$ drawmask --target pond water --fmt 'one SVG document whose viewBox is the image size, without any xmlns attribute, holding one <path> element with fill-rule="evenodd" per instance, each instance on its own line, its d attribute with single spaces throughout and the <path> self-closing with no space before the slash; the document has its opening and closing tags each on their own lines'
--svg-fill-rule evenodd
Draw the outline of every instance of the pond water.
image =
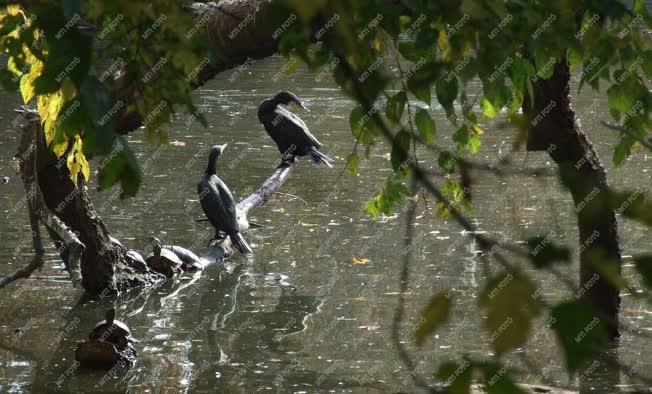
<svg viewBox="0 0 652 394">
<path fill-rule="evenodd" d="M 92 194 L 96 207 L 114 235 L 129 248 L 146 251 L 150 235 L 201 252 L 212 232 L 208 225 L 193 221 L 202 215 L 194 187 L 213 144 L 230 144 L 219 164 L 219 174 L 239 200 L 254 190 L 271 174 L 280 156 L 255 116 L 259 102 L 280 90 L 288 88 L 304 100 L 312 112 L 299 114 L 325 146 L 324 151 L 337 159 L 333 169 L 302 160 L 279 194 L 252 214 L 251 219 L 268 227 L 246 235 L 256 254 L 248 259 L 236 254 L 223 266 L 209 266 L 203 273 L 124 297 L 116 302 L 85 299 L 80 290 L 73 289 L 52 247 L 43 271 L 0 290 L 0 392 L 47 391 L 92 392 L 175 392 L 338 391 L 371 392 L 414 391 L 411 379 L 391 343 L 391 331 L 404 247 L 402 214 L 373 220 L 362 209 L 390 172 L 386 146 L 380 145 L 362 165 L 356 178 L 344 171 L 344 160 L 354 147 L 347 119 L 354 102 L 343 96 L 333 82 L 301 69 L 289 76 L 280 72 L 282 58 L 259 60 L 238 75 L 227 71 L 195 93 L 195 102 L 204 110 L 210 126 L 206 129 L 183 114 L 169 127 L 169 144 L 161 147 L 145 143 L 142 131 L 129 136 L 144 169 L 144 183 L 137 197 L 120 201 L 117 189 Z M 419 203 L 403 340 L 418 364 L 416 372 L 429 378 L 443 360 L 457 360 L 465 353 L 481 359 L 492 354 L 476 302 L 485 276 L 475 245 L 455 222 L 436 217 L 432 198 Z M 570 195 L 559 186 L 555 176 L 532 177 L 518 174 L 501 178 L 485 173 L 475 173 L 471 217 L 480 229 L 505 242 L 555 231 L 555 239 L 576 249 L 577 233 Z M 14 108 L 20 104 L 16 95 L 0 95 L 0 173 L 14 178 L 10 184 L 0 184 L 0 275 L 15 270 L 30 260 L 29 227 L 22 201 L 24 193 L 13 160 L 17 137 Z M 100 372 L 74 368 L 74 349 L 111 305 L 116 305 L 119 318 L 127 322 L 138 342 L 139 359 L 133 369 L 116 377 Z M 643 151 L 617 169 L 610 162 L 616 135 L 598 122 L 609 118 L 605 96 L 587 92 L 573 99 L 583 126 L 608 168 L 611 184 L 620 190 L 650 183 L 652 155 Z M 525 351 L 507 356 L 520 371 L 518 381 L 577 388 L 577 381 L 567 378 L 553 333 L 544 326 L 546 316 L 540 317 Z M 624 296 L 622 322 L 628 327 L 619 350 L 620 362 L 652 371 L 652 343 L 638 334 L 652 334 L 652 310 L 642 302 Z M 411 337 L 420 311 L 434 291 L 451 288 L 455 302 L 451 321 L 419 349 Z M 478 160 L 492 162 L 509 152 L 517 133 L 499 122 L 487 122 Z M 621 218 L 620 229 L 625 256 L 643 252 L 652 244 L 652 237 L 641 225 Z M 535 276 L 547 301 L 558 301 L 572 295 L 555 277 L 527 271 Z M 512 152 L 514 167 L 555 167 L 543 153 L 530 153 Z M 452 130 L 439 106 L 430 109 L 437 123 L 439 144 L 450 147 Z M 526 370 L 522 356 L 530 360 L 540 373 Z M 426 166 L 436 161 L 431 154 L 419 153 Z M 576 263 L 562 274 L 576 280 Z M 626 259 L 625 276 L 633 277 L 631 262 Z"/>
</svg>

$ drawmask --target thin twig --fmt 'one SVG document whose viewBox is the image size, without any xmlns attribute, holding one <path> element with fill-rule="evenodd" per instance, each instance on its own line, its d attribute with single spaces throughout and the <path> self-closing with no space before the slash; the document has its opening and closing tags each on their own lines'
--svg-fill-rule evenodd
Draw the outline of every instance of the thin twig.
<svg viewBox="0 0 652 394">
<path fill-rule="evenodd" d="M 415 371 L 417 367 L 411 357 L 407 349 L 401 342 L 400 331 L 400 327 L 404 317 L 405 307 L 405 296 L 409 287 L 409 270 L 410 262 L 413 256 L 413 248 L 411 248 L 411 243 L 413 238 L 414 224 L 417 202 L 410 202 L 408 206 L 406 224 L 406 228 L 403 245 L 405 253 L 402 262 L 402 266 L 400 278 L 400 286 L 398 302 L 394 315 L 392 327 L 392 338 L 401 359 L 405 365 L 409 369 L 409 373 L 416 385 L 433 392 L 437 390 L 432 387 Z M 416 182 L 413 180 L 411 187 L 411 194 L 417 193 L 416 186 Z"/>
<path fill-rule="evenodd" d="M 632 133 L 630 130 L 625 127 L 620 126 L 609 123 L 605 121 L 601 121 L 601 124 L 608 128 L 622 133 L 634 139 L 638 142 L 643 146 L 652 151 L 652 143 L 649 142 Z"/>
<path fill-rule="evenodd" d="M 305 200 L 298 196 L 290 193 L 285 193 L 276 191 L 278 192 L 274 193 L 278 195 L 283 195 L 291 197 L 298 199 L 303 202 L 306 206 L 309 206 L 309 203 Z"/>
</svg>

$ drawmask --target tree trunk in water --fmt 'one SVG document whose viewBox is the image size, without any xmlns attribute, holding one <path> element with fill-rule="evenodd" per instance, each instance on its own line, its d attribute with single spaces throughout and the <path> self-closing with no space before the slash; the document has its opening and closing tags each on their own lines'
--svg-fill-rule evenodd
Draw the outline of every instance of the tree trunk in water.
<svg viewBox="0 0 652 394">
<path fill-rule="evenodd" d="M 612 284 L 603 272 L 621 272 L 621 254 L 619 245 L 615 212 L 604 203 L 607 186 L 606 172 L 586 135 L 581 131 L 571 104 L 570 91 L 570 70 L 565 58 L 556 64 L 552 77 L 547 80 L 540 79 L 533 83 L 534 103 L 530 103 L 527 97 L 522 108 L 531 122 L 528 134 L 527 150 L 545 150 L 559 167 L 566 186 L 570 190 L 575 206 L 578 219 L 580 250 L 580 280 L 578 297 L 591 304 L 601 312 L 606 320 L 610 338 L 615 339 L 619 338 L 618 321 L 620 297 L 618 288 Z"/>
<path fill-rule="evenodd" d="M 35 116 L 25 127 L 39 129 L 36 133 L 37 180 L 48 208 L 55 215 L 77 234 L 85 248 L 81 256 L 80 266 L 82 278 L 81 286 L 89 293 L 108 296 L 135 286 L 142 286 L 154 283 L 162 278 L 162 276 L 146 268 L 132 266 L 126 258 L 126 251 L 124 247 L 111 241 L 109 232 L 105 224 L 97 214 L 87 193 L 85 183 L 80 178 L 78 187 L 71 181 L 65 160 L 65 155 L 59 160 L 46 145 L 39 116 Z M 65 262 L 66 251 L 61 240 L 49 232 Z"/>
</svg>

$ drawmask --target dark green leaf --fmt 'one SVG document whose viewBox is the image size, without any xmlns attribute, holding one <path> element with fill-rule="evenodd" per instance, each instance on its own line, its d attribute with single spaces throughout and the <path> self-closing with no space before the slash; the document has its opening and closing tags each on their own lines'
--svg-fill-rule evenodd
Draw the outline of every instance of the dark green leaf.
<svg viewBox="0 0 652 394">
<path fill-rule="evenodd" d="M 436 132 L 435 123 L 426 110 L 420 108 L 416 110 L 415 118 L 415 122 L 417 129 L 424 140 L 426 144 L 432 144 L 434 141 Z"/>
<path fill-rule="evenodd" d="M 458 129 L 453 135 L 452 138 L 457 144 L 457 149 L 459 153 L 465 151 L 468 147 L 471 135 L 466 124 Z"/>
<path fill-rule="evenodd" d="M 375 124 L 372 118 L 366 114 L 361 106 L 357 106 L 351 112 L 349 120 L 350 126 L 354 137 L 363 145 L 368 146 L 373 143 L 376 132 Z"/>
<path fill-rule="evenodd" d="M 441 152 L 438 158 L 438 164 L 441 169 L 446 172 L 452 172 L 455 170 L 456 164 L 456 160 L 454 156 L 448 151 L 443 151 L 445 152 Z"/>
<path fill-rule="evenodd" d="M 46 68 L 44 68 L 43 72 L 40 76 L 35 79 L 34 84 L 34 90 L 36 94 L 47 94 L 56 92 L 60 88 L 60 84 L 56 80 L 54 75 Z"/>
<path fill-rule="evenodd" d="M 568 301 L 555 306 L 551 313 L 552 328 L 556 333 L 562 346 L 568 371 L 573 375 L 594 356 L 600 352 L 606 350 L 609 341 L 605 322 L 591 305 L 577 301 Z"/>
<path fill-rule="evenodd" d="M 401 119 L 406 105 L 407 99 L 406 93 L 403 91 L 401 91 L 396 94 L 392 96 L 387 100 L 386 109 L 387 118 L 394 124 L 398 124 Z"/>
<path fill-rule="evenodd" d="M 488 394 L 525 394 L 526 392 L 515 384 L 510 375 L 510 370 L 507 365 L 503 365 L 496 363 L 487 363 L 482 365 L 485 385 Z"/>
<path fill-rule="evenodd" d="M 444 108 L 449 116 L 454 113 L 453 103 L 457 96 L 458 92 L 458 82 L 457 77 L 452 74 L 450 75 L 439 79 L 436 86 L 436 92 L 437 98 L 440 103 Z"/>
<path fill-rule="evenodd" d="M 429 105 L 430 105 L 432 100 L 431 95 L 431 89 L 430 84 L 414 80 L 408 80 L 408 88 L 414 95 L 417 99 Z"/>
<path fill-rule="evenodd" d="M 98 177 L 98 190 L 104 190 L 111 187 L 120 181 L 122 189 L 121 199 L 127 196 L 134 196 L 137 192 L 142 182 L 142 173 L 137 161 L 131 150 L 128 146 L 124 138 L 118 138 L 112 150 L 103 160 L 100 166 Z"/>
<path fill-rule="evenodd" d="M 448 291 L 440 291 L 433 296 L 427 306 L 422 312 L 422 318 L 421 322 L 417 328 L 415 335 L 416 344 L 419 346 L 423 345 L 428 336 L 444 324 L 449 319 L 451 304 L 451 298 Z"/>
<path fill-rule="evenodd" d="M 447 393 L 454 394 L 468 394 L 470 390 L 473 367 L 470 361 L 466 360 L 460 363 L 454 362 L 446 362 L 442 363 L 437 372 L 436 377 L 447 385 Z"/>
<path fill-rule="evenodd" d="M 569 263 L 570 251 L 568 248 L 556 246 L 548 237 L 535 237 L 527 240 L 527 244 L 530 250 L 530 260 L 536 268 L 545 268 L 550 266 L 556 262 L 560 262 Z"/>
<path fill-rule="evenodd" d="M 633 105 L 634 101 L 630 91 L 629 91 L 621 84 L 613 84 L 607 91 L 609 109 L 616 112 L 625 113 L 629 111 Z"/>
<path fill-rule="evenodd" d="M 55 133 L 55 137 L 54 144 L 60 142 L 64 135 L 68 137 L 72 137 L 82 132 L 87 127 L 87 120 L 84 108 L 83 107 L 78 99 L 73 99 L 73 100 L 66 102 L 61 109 L 54 125 Z"/>
<path fill-rule="evenodd" d="M 400 130 L 394 137 L 392 146 L 391 159 L 392 166 L 394 170 L 398 170 L 401 165 L 407 160 L 412 139 L 411 135 L 408 131 L 404 130 Z"/>
<path fill-rule="evenodd" d="M 634 144 L 633 140 L 629 138 L 623 138 L 617 145 L 614 151 L 613 158 L 613 163 L 618 166 L 622 164 L 631 154 L 631 149 Z"/>
</svg>

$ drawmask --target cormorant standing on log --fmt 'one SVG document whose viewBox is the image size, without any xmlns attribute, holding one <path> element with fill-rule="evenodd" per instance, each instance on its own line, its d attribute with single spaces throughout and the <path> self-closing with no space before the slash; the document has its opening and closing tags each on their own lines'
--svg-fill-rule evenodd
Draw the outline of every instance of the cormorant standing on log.
<svg viewBox="0 0 652 394">
<path fill-rule="evenodd" d="M 287 91 L 281 91 L 273 97 L 262 102 L 259 107 L 258 114 L 258 118 L 263 125 L 270 136 L 275 142 L 284 158 L 296 156 L 309 156 L 315 163 L 322 164 L 332 167 L 333 159 L 317 150 L 323 145 L 310 133 L 308 128 L 300 118 L 281 106 L 280 104 L 287 105 L 294 103 L 308 111 L 308 110 L 296 95 Z"/>
<path fill-rule="evenodd" d="M 253 253 L 251 248 L 241 234 L 236 216 L 236 207 L 232 194 L 226 185 L 216 176 L 216 163 L 227 144 L 222 145 L 216 145 L 211 148 L 209 155 L 208 166 L 201 176 L 197 187 L 200 203 L 205 214 L 209 221 L 215 228 L 216 232 L 215 236 L 211 241 L 215 239 L 224 238 L 221 232 L 229 236 L 235 248 L 244 254 L 249 254 Z"/>
</svg>

